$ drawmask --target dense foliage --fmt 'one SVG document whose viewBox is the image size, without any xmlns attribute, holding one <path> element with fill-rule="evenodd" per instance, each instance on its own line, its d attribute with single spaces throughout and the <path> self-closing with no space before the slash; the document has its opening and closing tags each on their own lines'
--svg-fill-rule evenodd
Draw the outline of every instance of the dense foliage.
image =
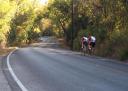
<svg viewBox="0 0 128 91">
<path fill-rule="evenodd" d="M 123 59 L 127 59 L 128 55 L 128 37 L 127 39 L 128 33 L 128 1 L 126 0 L 54 0 L 54 2 L 50 5 L 48 7 L 47 13 L 47 17 L 48 17 L 53 20 L 53 22 L 58 28 L 59 31 L 60 29 L 62 33 L 60 34 L 64 33 L 64 36 L 67 41 L 67 45 L 68 43 L 70 47 L 72 47 L 71 44 L 73 43 L 73 48 L 76 50 L 80 50 L 81 45 L 80 44 L 80 38 L 83 36 L 88 36 L 89 32 L 90 33 L 95 36 L 96 36 L 97 40 L 96 52 L 94 52 L 98 55 L 106 56 L 117 57 Z M 73 38 L 73 42 L 72 41 Z"/>
<path fill-rule="evenodd" d="M 38 38 L 40 30 L 39 29 L 38 22 L 39 24 L 40 19 L 38 19 L 38 13 L 42 12 L 40 11 L 41 7 L 36 6 L 39 4 L 36 1 L 32 0 L 0 0 L 0 41 L 1 47 L 5 47 L 7 45 L 20 45 L 24 43 L 28 43 L 32 41 L 34 38 L 34 40 Z"/>
<path fill-rule="evenodd" d="M 40 5 L 39 2 L 41 0 L 0 0 L 0 46 L 3 47 L 7 45 L 20 45 L 24 43 L 30 43 L 34 40 L 35 40 L 41 35 L 55 35 L 58 37 L 64 37 L 67 42 L 67 44 L 75 50 L 80 50 L 81 45 L 80 44 L 80 39 L 82 36 L 86 36 L 90 33 L 95 36 L 96 36 L 97 40 L 96 49 L 95 54 L 99 55 L 106 56 L 116 57 L 122 59 L 127 59 L 128 57 L 128 4 L 128 0 L 47 0 L 50 2 L 46 5 Z"/>
</svg>

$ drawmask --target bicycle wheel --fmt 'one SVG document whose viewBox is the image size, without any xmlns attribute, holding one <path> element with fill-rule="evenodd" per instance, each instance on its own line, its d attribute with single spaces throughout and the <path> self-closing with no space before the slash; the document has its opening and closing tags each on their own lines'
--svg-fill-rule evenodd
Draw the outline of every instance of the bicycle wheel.
<svg viewBox="0 0 128 91">
<path fill-rule="evenodd" d="M 87 50 L 86 46 L 84 44 L 83 51 L 84 56 L 86 54 L 86 50 Z"/>
</svg>

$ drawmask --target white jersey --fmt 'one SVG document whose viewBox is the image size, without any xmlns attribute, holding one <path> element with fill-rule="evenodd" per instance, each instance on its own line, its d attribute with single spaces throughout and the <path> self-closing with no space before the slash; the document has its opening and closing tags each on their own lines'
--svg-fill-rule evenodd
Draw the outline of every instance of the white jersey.
<svg viewBox="0 0 128 91">
<path fill-rule="evenodd" d="M 93 36 L 91 36 L 91 42 L 96 42 L 96 38 Z"/>
<path fill-rule="evenodd" d="M 87 37 L 83 37 L 84 41 L 84 42 L 88 42 L 88 38 Z"/>
</svg>

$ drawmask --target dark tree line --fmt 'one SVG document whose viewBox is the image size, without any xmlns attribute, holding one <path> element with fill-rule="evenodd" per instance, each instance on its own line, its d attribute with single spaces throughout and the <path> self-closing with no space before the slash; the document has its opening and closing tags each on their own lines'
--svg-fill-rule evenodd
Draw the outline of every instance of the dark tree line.
<svg viewBox="0 0 128 91">
<path fill-rule="evenodd" d="M 127 0 L 73 0 L 73 6 L 74 10 L 73 15 L 74 26 L 73 31 L 73 46 L 75 50 L 80 50 L 81 45 L 80 44 L 80 38 L 83 36 L 88 36 L 89 32 L 90 33 L 95 36 L 96 36 L 97 40 L 97 46 L 95 54 L 105 56 L 117 57 L 123 59 L 127 59 L 128 53 L 128 37 L 127 39 L 128 33 L 128 4 Z M 71 33 L 72 35 L 72 0 L 54 0 L 54 2 L 50 4 L 47 8 L 47 18 L 50 18 L 53 22 L 57 28 L 54 28 L 61 31 L 66 40 L 68 45 L 71 46 L 72 41 L 71 43 L 72 38 Z"/>
</svg>

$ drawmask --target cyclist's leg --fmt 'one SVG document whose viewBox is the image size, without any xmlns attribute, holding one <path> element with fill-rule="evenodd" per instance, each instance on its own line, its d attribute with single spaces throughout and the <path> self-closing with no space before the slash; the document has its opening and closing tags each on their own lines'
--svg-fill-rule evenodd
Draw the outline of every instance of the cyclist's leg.
<svg viewBox="0 0 128 91">
<path fill-rule="evenodd" d="M 94 53 L 93 52 L 93 42 L 91 42 L 90 45 L 90 54 Z"/>
<path fill-rule="evenodd" d="M 96 43 L 95 41 L 94 44 L 94 52 L 95 54 Z"/>
<path fill-rule="evenodd" d="M 83 53 L 85 56 L 86 49 L 85 42 L 83 42 Z"/>
<path fill-rule="evenodd" d="M 95 49 L 95 42 L 92 42 L 92 52 L 94 55 Z"/>
<path fill-rule="evenodd" d="M 81 47 L 80 50 L 82 56 L 83 53 L 83 42 L 81 40 Z"/>
<path fill-rule="evenodd" d="M 82 56 L 84 53 L 84 44 L 85 43 L 81 42 L 81 49 L 80 50 Z"/>
<path fill-rule="evenodd" d="M 82 56 L 83 54 L 83 48 L 82 46 L 80 50 L 81 54 Z"/>
<path fill-rule="evenodd" d="M 91 45 L 89 43 L 88 48 L 88 53 L 91 54 Z"/>
</svg>

